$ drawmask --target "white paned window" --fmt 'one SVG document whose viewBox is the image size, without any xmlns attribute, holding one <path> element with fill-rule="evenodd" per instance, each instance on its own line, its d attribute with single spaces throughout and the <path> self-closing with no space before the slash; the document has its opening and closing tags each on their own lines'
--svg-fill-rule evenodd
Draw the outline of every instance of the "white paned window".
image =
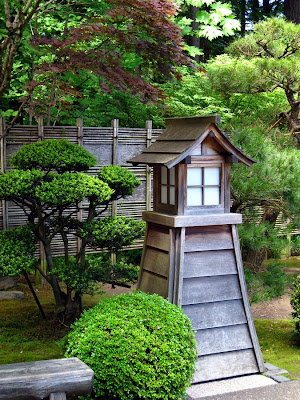
<svg viewBox="0 0 300 400">
<path fill-rule="evenodd" d="M 218 205 L 220 202 L 220 188 L 218 187 L 204 187 L 204 205 Z"/>
<path fill-rule="evenodd" d="M 187 173 L 187 186 L 201 186 L 202 184 L 202 168 L 188 168 Z"/>
<path fill-rule="evenodd" d="M 221 190 L 221 171 L 220 167 L 195 167 L 189 166 L 187 169 L 187 206 L 208 206 L 219 205 L 221 202 L 221 198 L 220 194 Z"/>
<path fill-rule="evenodd" d="M 161 187 L 161 203 L 163 204 L 167 204 L 168 202 L 168 198 L 167 194 L 168 194 L 167 186 L 163 185 Z"/>
<path fill-rule="evenodd" d="M 204 168 L 204 179 L 205 185 L 219 185 L 220 183 L 220 168 L 218 167 L 208 167 Z"/>
<path fill-rule="evenodd" d="M 191 187 L 187 188 L 187 206 L 197 206 L 202 205 L 202 189 L 200 188 L 194 188 Z"/>
<path fill-rule="evenodd" d="M 162 204 L 166 204 L 175 205 L 175 168 L 168 169 L 167 167 L 162 166 L 161 168 L 160 185 L 160 200 Z"/>
</svg>

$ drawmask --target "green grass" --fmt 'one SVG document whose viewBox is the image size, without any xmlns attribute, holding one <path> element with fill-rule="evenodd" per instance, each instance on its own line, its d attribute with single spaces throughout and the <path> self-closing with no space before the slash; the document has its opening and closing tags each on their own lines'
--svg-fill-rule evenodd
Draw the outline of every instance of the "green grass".
<svg viewBox="0 0 300 400">
<path fill-rule="evenodd" d="M 293 323 L 291 320 L 269 320 L 255 319 L 254 321 L 263 356 L 264 361 L 286 370 L 290 373 L 286 375 L 289 379 L 300 379 L 300 337 L 296 335 Z"/>
<path fill-rule="evenodd" d="M 290 258 L 279 260 L 280 264 L 284 267 L 282 268 L 296 268 L 300 270 L 300 257 L 290 257 Z"/>
<path fill-rule="evenodd" d="M 42 318 L 30 292 L 27 285 L 19 284 L 14 290 L 22 290 L 25 294 L 25 299 L 7 300 L 0 300 L 0 364 L 5 364 L 21 362 L 36 361 L 46 359 L 59 358 L 63 357 L 63 352 L 60 341 L 64 337 L 68 330 L 68 326 L 63 321 L 55 319 L 54 310 L 54 301 L 52 292 L 48 286 L 38 287 L 37 295 L 47 316 L 47 321 Z M 83 303 L 84 307 L 90 307 L 98 303 L 102 295 L 90 296 L 84 296 Z"/>
<path fill-rule="evenodd" d="M 56 321 L 54 313 L 54 302 L 52 293 L 48 286 L 38 287 L 39 292 L 37 293 L 47 316 L 47 321 L 43 320 L 40 315 L 37 307 L 26 285 L 19 285 L 18 289 L 25 292 L 25 298 L 0 302 L 0 364 L 5 364 L 17 362 L 32 361 L 63 357 L 63 351 L 60 342 L 68 330 L 68 326 L 62 321 Z M 256 319 L 255 324 L 264 359 L 265 361 L 289 371 L 289 379 L 300 379 L 300 337 L 296 336 L 292 321 L 288 320 L 262 320 Z M 100 295 L 92 296 L 84 296 L 83 303 L 84 307 L 90 307 L 98 303 L 99 299 L 104 295 Z"/>
</svg>

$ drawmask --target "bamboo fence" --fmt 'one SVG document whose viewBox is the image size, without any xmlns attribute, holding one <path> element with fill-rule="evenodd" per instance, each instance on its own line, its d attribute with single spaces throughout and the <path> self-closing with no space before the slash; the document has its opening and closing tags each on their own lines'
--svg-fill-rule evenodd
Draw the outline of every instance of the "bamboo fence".
<svg viewBox="0 0 300 400">
<path fill-rule="evenodd" d="M 10 157 L 14 154 L 25 144 L 44 140 L 65 139 L 84 147 L 97 159 L 97 165 L 87 172 L 94 176 L 101 166 L 113 164 L 125 167 L 135 174 L 141 183 L 132 196 L 119 201 L 115 201 L 105 215 L 123 215 L 140 219 L 143 211 L 152 209 L 152 179 L 151 168 L 144 166 L 133 166 L 127 163 L 127 160 L 141 153 L 143 149 L 153 143 L 162 131 L 161 129 L 152 129 L 152 121 L 146 121 L 146 128 L 121 128 L 117 119 L 112 120 L 111 127 L 84 127 L 82 119 L 77 119 L 77 126 L 43 126 L 43 119 L 39 117 L 37 125 L 13 126 L 4 136 L 5 128 L 5 120 L 1 118 L 0 125 L 1 149 L 0 153 L 1 173 L 10 170 L 9 161 Z M 22 210 L 13 203 L 6 201 L 0 201 L 0 229 L 4 230 L 16 227 L 26 223 L 26 217 Z M 63 255 L 62 243 L 58 237 L 53 240 L 52 249 L 55 256 Z M 70 254 L 76 253 L 80 245 L 79 239 L 70 236 L 71 247 Z M 138 239 L 130 248 L 141 248 L 143 241 Z M 77 215 L 80 221 L 85 217 L 84 207 Z M 44 255 L 41 244 L 38 251 L 42 260 Z"/>
<path fill-rule="evenodd" d="M 141 153 L 143 149 L 153 143 L 163 130 L 152 128 L 152 121 L 146 121 L 146 128 L 121 128 L 117 119 L 112 120 L 111 127 L 84 127 L 82 119 L 77 119 L 77 126 L 44 126 L 42 117 L 38 119 L 37 125 L 12 126 L 5 136 L 5 119 L 0 116 L 0 133 L 1 143 L 0 158 L 1 172 L 9 171 L 9 159 L 14 154 L 25 144 L 38 141 L 60 139 L 64 138 L 85 148 L 97 159 L 97 165 L 91 168 L 88 173 L 92 175 L 96 174 L 100 167 L 106 165 L 120 165 L 127 168 L 135 174 L 141 183 L 132 196 L 118 202 L 114 202 L 106 215 L 123 215 L 141 219 L 142 212 L 152 210 L 152 179 L 151 168 L 147 166 L 132 166 L 126 161 Z M 0 201 L 0 230 L 6 230 L 26 223 L 26 218 L 22 210 L 12 202 Z M 61 242 L 58 238 L 53 241 L 52 249 L 55 256 L 63 255 Z M 71 237 L 71 254 L 75 254 L 80 245 L 79 239 Z M 283 230 L 287 223 L 280 215 L 276 225 Z M 141 248 L 143 241 L 138 239 L 131 248 Z M 258 206 L 257 217 L 251 217 L 259 221 L 262 211 Z M 85 217 L 83 210 L 78 213 L 79 220 Z M 41 244 L 39 248 L 40 258 L 44 258 Z M 300 230 L 295 230 L 291 234 L 300 234 Z M 244 220 L 249 220 L 246 215 Z"/>
</svg>

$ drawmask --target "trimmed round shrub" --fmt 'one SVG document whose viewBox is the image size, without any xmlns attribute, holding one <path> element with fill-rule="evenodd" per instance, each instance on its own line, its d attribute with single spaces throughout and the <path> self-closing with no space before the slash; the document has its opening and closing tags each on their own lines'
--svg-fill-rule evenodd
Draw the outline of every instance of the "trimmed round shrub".
<svg viewBox="0 0 300 400">
<path fill-rule="evenodd" d="M 295 323 L 295 327 L 298 334 L 300 335 L 300 276 L 299 276 L 295 278 L 293 285 L 294 293 L 292 293 L 291 298 L 291 305 L 293 309 L 292 316 Z"/>
<path fill-rule="evenodd" d="M 67 337 L 66 357 L 77 357 L 93 369 L 95 376 L 92 399 L 118 399 L 122 400 L 139 399 L 178 399 L 189 385 L 193 375 L 196 355 L 196 346 L 190 322 L 181 309 L 158 295 L 151 295 L 140 292 L 132 292 L 103 300 L 96 306 L 84 312 L 80 319 L 76 321 Z"/>
</svg>

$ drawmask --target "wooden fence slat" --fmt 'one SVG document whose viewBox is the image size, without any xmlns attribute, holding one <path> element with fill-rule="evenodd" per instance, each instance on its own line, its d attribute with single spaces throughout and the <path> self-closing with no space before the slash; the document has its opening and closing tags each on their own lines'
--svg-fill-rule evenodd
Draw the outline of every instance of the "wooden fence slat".
<svg viewBox="0 0 300 400">
<path fill-rule="evenodd" d="M 81 118 L 77 118 L 76 122 L 77 126 L 77 144 L 82 147 L 83 145 L 83 121 Z M 77 219 L 81 222 L 83 219 L 83 209 L 82 211 L 83 202 L 80 202 L 79 205 L 79 209 L 77 212 Z M 79 252 L 81 248 L 82 243 L 82 239 L 79 237 L 77 237 L 77 252 Z"/>
<path fill-rule="evenodd" d="M 150 211 L 151 209 L 151 198 L 152 194 L 151 185 L 151 169 L 147 164 L 146 169 L 146 211 Z M 153 121 L 150 120 L 146 121 L 146 147 L 150 146 L 152 142 L 152 122 Z"/>
<path fill-rule="evenodd" d="M 44 130 L 43 121 L 43 117 L 38 117 L 38 139 L 39 141 L 43 141 L 44 139 Z"/>
</svg>

